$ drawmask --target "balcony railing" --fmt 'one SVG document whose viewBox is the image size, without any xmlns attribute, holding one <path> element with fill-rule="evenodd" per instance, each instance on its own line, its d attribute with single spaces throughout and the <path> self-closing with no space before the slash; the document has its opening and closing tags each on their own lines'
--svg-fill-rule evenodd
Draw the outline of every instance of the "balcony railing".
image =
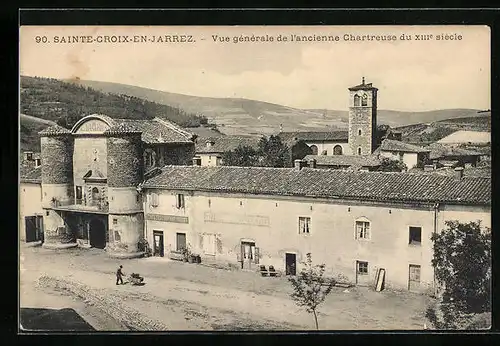
<svg viewBox="0 0 500 346">
<path fill-rule="evenodd" d="M 81 199 L 76 199 L 72 200 L 68 200 L 64 201 L 54 200 L 52 202 L 52 207 L 55 209 L 68 210 L 77 211 L 100 212 L 106 213 L 109 211 L 109 207 L 107 199 L 103 199 L 93 200 L 88 203 Z"/>
</svg>

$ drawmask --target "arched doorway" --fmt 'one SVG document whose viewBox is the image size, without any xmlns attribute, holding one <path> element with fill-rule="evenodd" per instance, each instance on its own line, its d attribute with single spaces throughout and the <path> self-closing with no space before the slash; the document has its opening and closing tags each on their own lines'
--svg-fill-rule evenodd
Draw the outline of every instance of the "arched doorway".
<svg viewBox="0 0 500 346">
<path fill-rule="evenodd" d="M 334 146 L 333 150 L 333 154 L 336 155 L 342 155 L 342 146 L 338 145 Z"/>
<path fill-rule="evenodd" d="M 315 145 L 311 145 L 310 147 L 312 151 L 312 155 L 318 155 L 318 147 Z"/>
<path fill-rule="evenodd" d="M 100 220 L 96 218 L 89 223 L 89 237 L 90 245 L 95 248 L 104 249 L 106 245 L 106 228 L 104 223 Z"/>
</svg>

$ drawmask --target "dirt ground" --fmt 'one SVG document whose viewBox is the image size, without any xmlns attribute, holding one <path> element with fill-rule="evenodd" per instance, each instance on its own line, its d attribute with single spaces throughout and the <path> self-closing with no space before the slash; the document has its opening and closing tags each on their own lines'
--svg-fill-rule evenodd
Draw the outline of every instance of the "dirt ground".
<svg viewBox="0 0 500 346">
<path fill-rule="evenodd" d="M 73 308 L 97 330 L 124 330 L 123 324 L 107 313 L 76 298 L 67 292 L 48 287 L 38 287 L 37 280 L 43 275 L 86 285 L 111 301 L 118 301 L 129 309 L 135 310 L 173 330 L 309 330 L 315 328 L 313 317 L 297 306 L 290 298 L 291 287 L 285 278 L 262 277 L 253 272 L 223 270 L 200 265 L 171 261 L 161 258 L 153 258 L 122 260 L 111 259 L 101 250 L 86 250 L 74 249 L 54 251 L 38 247 L 30 248 L 21 246 L 20 267 L 21 272 L 20 295 L 20 307 Z M 366 288 L 355 287 L 347 289 L 335 288 L 318 310 L 319 329 L 328 330 L 393 330 L 422 329 L 426 320 L 424 314 L 431 298 L 407 292 L 376 291 Z M 124 267 L 124 274 L 135 272 L 145 277 L 145 286 L 115 285 L 115 270 L 121 263 Z"/>
</svg>

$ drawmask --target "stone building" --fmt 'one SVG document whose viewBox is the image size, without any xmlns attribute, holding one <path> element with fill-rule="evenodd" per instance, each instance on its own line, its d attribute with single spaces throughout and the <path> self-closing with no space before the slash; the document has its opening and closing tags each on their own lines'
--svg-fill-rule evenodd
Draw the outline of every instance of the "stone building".
<svg viewBox="0 0 500 346">
<path fill-rule="evenodd" d="M 71 131 L 56 125 L 48 128 L 41 132 L 41 154 L 42 158 L 41 181 L 44 234 L 44 246 L 50 248 L 71 247 L 75 246 L 105 248 L 111 256 L 132 257 L 141 255 L 138 245 L 143 236 L 143 204 L 140 191 L 136 189 L 156 168 L 172 164 L 190 164 L 194 151 L 194 136 L 170 122 L 158 118 L 147 120 L 113 119 L 107 116 L 94 114 L 83 118 L 75 124 Z"/>
<path fill-rule="evenodd" d="M 344 274 L 353 283 L 360 285 L 372 285 L 381 268 L 385 270 L 385 287 L 421 291 L 433 290 L 434 282 L 431 235 L 444 229 L 446 220 L 458 220 L 462 222 L 481 220 L 484 226 L 490 227 L 491 180 L 486 178 L 455 177 L 402 173 L 362 172 L 310 168 L 298 159 L 296 168 L 169 166 L 143 184 L 144 197 L 145 233 L 155 255 L 166 256 L 187 247 L 202 256 L 204 261 L 210 260 L 236 264 L 244 269 L 255 270 L 260 265 L 272 265 L 283 273 L 293 275 L 300 269 L 300 263 L 309 251 L 316 263 L 325 263 L 329 274 Z"/>
<path fill-rule="evenodd" d="M 242 136 L 228 135 L 224 136 L 201 138 L 196 138 L 195 155 L 193 162 L 194 165 L 209 166 L 218 166 L 222 165 L 222 157 L 225 152 L 234 150 L 239 146 L 246 146 L 257 150 L 260 137 L 252 136 Z"/>
<path fill-rule="evenodd" d="M 43 240 L 43 213 L 42 204 L 41 175 L 41 167 L 34 162 L 30 164 L 32 160 L 28 158 L 28 162 L 24 161 L 20 165 L 19 208 L 19 240 L 28 244 L 39 245 Z"/>
<path fill-rule="evenodd" d="M 407 169 L 411 169 L 415 167 L 422 167 L 428 163 L 430 159 L 430 149 L 407 143 L 395 140 L 388 139 L 384 139 L 379 147 L 375 150 L 375 154 L 379 155 L 381 157 L 385 157 L 393 160 L 397 160 L 402 162 L 406 165 Z"/>
<path fill-rule="evenodd" d="M 321 155 L 308 155 L 303 158 L 311 168 L 317 168 L 353 170 L 355 171 L 359 170 L 364 171 L 376 171 L 381 165 L 381 161 L 375 155 L 362 155 L 358 156 L 338 155 L 333 156 Z"/>
</svg>

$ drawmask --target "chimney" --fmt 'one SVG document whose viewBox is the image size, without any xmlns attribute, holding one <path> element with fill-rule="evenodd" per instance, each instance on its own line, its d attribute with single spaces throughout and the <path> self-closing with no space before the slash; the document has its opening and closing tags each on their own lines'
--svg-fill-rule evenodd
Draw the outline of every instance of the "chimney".
<svg viewBox="0 0 500 346">
<path fill-rule="evenodd" d="M 457 167 L 454 169 L 456 178 L 460 180 L 463 178 L 463 174 L 464 168 L 462 167 Z"/>
<path fill-rule="evenodd" d="M 294 160 L 294 169 L 297 170 L 301 170 L 303 168 L 304 164 L 304 160 L 299 159 L 295 159 L 297 160 Z"/>
<path fill-rule="evenodd" d="M 424 171 L 432 171 L 436 169 L 437 168 L 433 165 L 424 165 Z"/>
<path fill-rule="evenodd" d="M 24 154 L 24 160 L 27 161 L 32 161 L 33 159 L 33 152 L 29 151 L 26 151 Z"/>
<path fill-rule="evenodd" d="M 309 159 L 308 164 L 310 168 L 316 168 L 316 160 L 314 159 Z"/>
</svg>

